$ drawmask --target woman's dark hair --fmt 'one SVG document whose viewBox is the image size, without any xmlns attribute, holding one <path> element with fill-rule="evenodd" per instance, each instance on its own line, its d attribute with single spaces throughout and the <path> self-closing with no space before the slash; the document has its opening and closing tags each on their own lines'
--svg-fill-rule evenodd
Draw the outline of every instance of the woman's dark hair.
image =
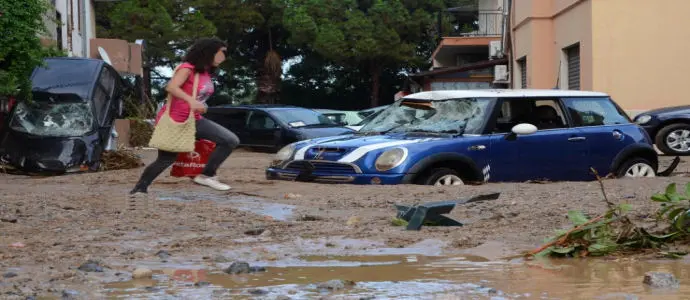
<svg viewBox="0 0 690 300">
<path fill-rule="evenodd" d="M 188 50 L 182 61 L 187 62 L 195 66 L 195 72 L 202 73 L 207 71 L 210 73 L 214 73 L 216 69 L 213 65 L 215 56 L 219 49 L 227 46 L 227 44 L 218 38 L 212 37 L 214 38 L 203 38 L 196 41 Z"/>
</svg>

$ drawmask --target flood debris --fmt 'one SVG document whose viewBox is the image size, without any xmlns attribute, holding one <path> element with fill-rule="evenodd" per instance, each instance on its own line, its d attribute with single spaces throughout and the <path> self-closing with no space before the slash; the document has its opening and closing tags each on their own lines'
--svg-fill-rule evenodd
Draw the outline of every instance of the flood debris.
<svg viewBox="0 0 690 300">
<path fill-rule="evenodd" d="M 131 150 L 127 149 L 121 148 L 115 151 L 106 151 L 102 153 L 101 160 L 101 170 L 106 171 L 128 169 L 138 168 L 145 165 L 144 164 L 140 156 Z"/>
<path fill-rule="evenodd" d="M 666 289 L 677 289 L 680 285 L 679 281 L 673 274 L 661 272 L 646 272 L 643 281 L 644 284 L 653 288 Z"/>
<path fill-rule="evenodd" d="M 599 256 L 626 251 L 637 251 L 645 249 L 660 249 L 664 247 L 670 242 L 680 239 L 690 237 L 690 183 L 687 184 L 683 193 L 677 192 L 675 183 L 669 184 L 664 193 L 653 195 L 650 200 L 661 203 L 657 216 L 657 220 L 668 224 L 666 229 L 658 233 L 651 233 L 634 223 L 627 217 L 627 213 L 632 210 L 632 205 L 626 203 L 616 204 L 609 201 L 603 182 L 594 169 L 591 171 L 597 176 L 603 196 L 603 200 L 609 208 L 605 213 L 590 219 L 579 211 L 568 211 L 568 217 L 574 227 L 568 230 L 557 230 L 557 235 L 546 240 L 544 245 L 526 253 L 526 256 L 566 256 L 570 257 Z"/>
<path fill-rule="evenodd" d="M 153 132 L 153 125 L 148 122 L 144 120 L 138 119 L 130 119 L 130 131 L 129 142 L 132 147 L 147 147 Z"/>
<path fill-rule="evenodd" d="M 499 199 L 500 193 L 490 194 L 475 196 L 468 199 L 456 201 L 446 201 L 430 202 L 413 206 L 395 205 L 397 211 L 397 215 L 393 222 L 394 225 L 399 224 L 398 226 L 406 226 L 406 230 L 420 230 L 423 225 L 432 226 L 463 226 L 463 224 L 457 221 L 442 215 L 450 213 L 457 205 L 483 201 Z"/>
</svg>

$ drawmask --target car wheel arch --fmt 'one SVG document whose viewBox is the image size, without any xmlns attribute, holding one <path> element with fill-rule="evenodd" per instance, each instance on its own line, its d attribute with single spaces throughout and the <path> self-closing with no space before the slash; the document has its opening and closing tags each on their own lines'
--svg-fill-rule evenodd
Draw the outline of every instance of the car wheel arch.
<svg viewBox="0 0 690 300">
<path fill-rule="evenodd" d="M 652 146 L 636 144 L 632 144 L 623 149 L 622 151 L 617 154 L 612 163 L 609 173 L 614 173 L 628 160 L 640 157 L 645 159 L 652 163 L 655 170 L 658 170 L 658 155 Z"/>
<path fill-rule="evenodd" d="M 437 168 L 443 167 L 455 170 L 459 173 L 464 181 L 468 182 L 479 182 L 483 181 L 483 176 L 481 171 L 473 160 L 467 156 L 455 153 L 439 153 L 424 158 L 416 163 L 410 168 L 405 177 L 404 181 L 408 183 L 415 183 L 429 172 Z"/>
</svg>

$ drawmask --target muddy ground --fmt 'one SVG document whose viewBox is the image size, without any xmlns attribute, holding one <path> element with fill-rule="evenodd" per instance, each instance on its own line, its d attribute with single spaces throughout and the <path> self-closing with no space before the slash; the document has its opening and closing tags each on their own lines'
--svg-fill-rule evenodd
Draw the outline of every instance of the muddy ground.
<svg viewBox="0 0 690 300">
<path fill-rule="evenodd" d="M 370 241 L 365 247 L 387 247 L 394 248 L 421 247 L 431 252 L 479 254 L 490 259 L 513 255 L 536 247 L 556 229 L 568 226 L 567 210 L 581 210 L 592 217 L 606 210 L 598 182 L 527 183 L 493 184 L 460 187 L 328 185 L 264 180 L 264 170 L 272 157 L 267 154 L 238 150 L 222 167 L 218 175 L 234 188 L 228 192 L 216 192 L 193 184 L 187 179 L 169 177 L 167 172 L 153 184 L 149 200 L 131 204 L 126 196 L 143 169 L 137 169 L 41 178 L 0 174 L 0 273 L 0 298 L 24 299 L 28 296 L 59 296 L 63 293 L 85 296 L 95 294 L 105 282 L 128 274 L 143 260 L 157 259 L 156 253 L 163 249 L 173 257 L 196 257 L 202 260 L 213 260 L 223 254 L 229 262 L 236 259 L 277 260 L 321 247 L 341 249 L 344 255 L 350 247 L 345 241 Z M 393 205 L 440 200 L 453 200 L 479 194 L 501 192 L 499 200 L 457 206 L 449 216 L 467 224 L 463 227 L 425 227 L 417 233 L 390 224 L 395 212 Z M 605 180 L 606 191 L 612 201 L 632 203 L 635 209 L 632 215 L 637 222 L 649 222 L 658 204 L 648 200 L 651 195 L 664 189 L 671 181 L 682 185 L 690 180 L 690 159 L 685 158 L 672 177 L 661 178 Z M 89 259 L 100 261 L 106 272 L 84 272 L 76 269 Z M 153 151 L 141 151 L 147 163 L 153 158 Z"/>
</svg>

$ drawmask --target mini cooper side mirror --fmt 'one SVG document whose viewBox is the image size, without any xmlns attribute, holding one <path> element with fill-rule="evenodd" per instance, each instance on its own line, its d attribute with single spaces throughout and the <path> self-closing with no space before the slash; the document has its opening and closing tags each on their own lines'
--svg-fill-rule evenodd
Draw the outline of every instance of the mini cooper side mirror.
<svg viewBox="0 0 690 300">
<path fill-rule="evenodd" d="M 518 135 L 529 135 L 534 133 L 538 130 L 537 127 L 531 124 L 527 123 L 521 123 L 516 125 L 511 129 L 511 133 L 506 136 L 507 141 L 508 140 L 514 140 L 516 139 Z"/>
</svg>

